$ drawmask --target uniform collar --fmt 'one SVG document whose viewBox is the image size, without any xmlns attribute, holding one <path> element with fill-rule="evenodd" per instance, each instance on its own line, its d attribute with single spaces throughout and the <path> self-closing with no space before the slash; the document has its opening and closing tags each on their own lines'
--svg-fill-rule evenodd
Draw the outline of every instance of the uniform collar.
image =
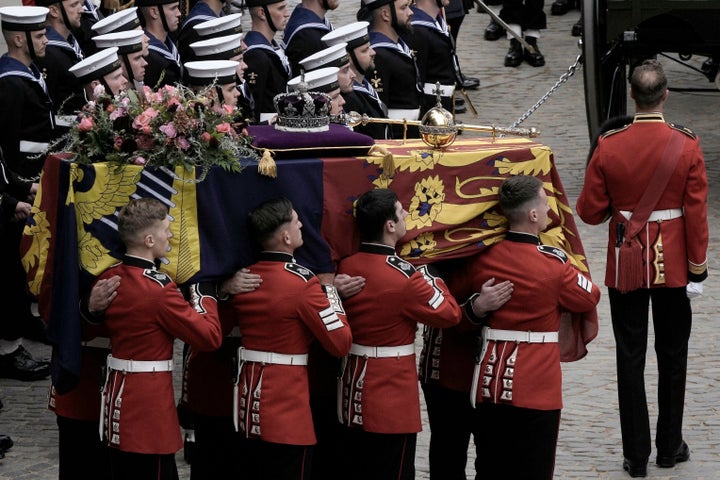
<svg viewBox="0 0 720 480">
<path fill-rule="evenodd" d="M 157 266 L 156 263 L 147 259 L 131 255 L 125 254 L 122 260 L 123 264 L 136 267 L 147 269 L 156 269 Z"/>
<path fill-rule="evenodd" d="M 662 112 L 649 112 L 645 113 L 636 113 L 634 117 L 633 123 L 641 123 L 656 122 L 660 122 L 665 123 L 664 117 Z"/>
<path fill-rule="evenodd" d="M 292 254 L 287 253 L 283 252 L 271 251 L 263 251 L 260 255 L 260 261 L 268 261 L 290 263 L 295 263 L 295 260 Z"/>
<path fill-rule="evenodd" d="M 539 237 L 535 235 L 527 233 L 512 231 L 508 231 L 506 235 L 505 240 L 521 243 L 526 243 L 535 245 L 539 245 L 540 243 Z"/>
<path fill-rule="evenodd" d="M 369 243 L 363 242 L 360 246 L 360 251 L 366 253 L 378 254 L 385 255 L 396 255 L 396 251 L 394 247 L 388 245 L 375 243 Z"/>
</svg>

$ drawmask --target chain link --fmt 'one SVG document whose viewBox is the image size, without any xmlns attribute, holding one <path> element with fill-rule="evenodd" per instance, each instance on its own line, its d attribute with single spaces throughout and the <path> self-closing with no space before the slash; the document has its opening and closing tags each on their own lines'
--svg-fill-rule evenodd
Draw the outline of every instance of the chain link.
<svg viewBox="0 0 720 480">
<path fill-rule="evenodd" d="M 557 82 L 551 87 L 549 91 L 542 96 L 533 106 L 513 123 L 509 128 L 516 128 L 535 112 L 542 104 L 550 98 L 561 85 L 565 83 L 575 74 L 577 69 L 583 62 L 583 55 L 579 54 L 574 62 L 563 75 L 561 75 Z"/>
</svg>

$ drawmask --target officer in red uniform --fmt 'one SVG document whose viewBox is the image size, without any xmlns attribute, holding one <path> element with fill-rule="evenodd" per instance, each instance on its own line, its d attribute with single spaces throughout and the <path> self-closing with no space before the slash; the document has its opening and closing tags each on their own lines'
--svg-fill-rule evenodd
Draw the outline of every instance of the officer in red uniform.
<svg viewBox="0 0 720 480">
<path fill-rule="evenodd" d="M 118 220 L 118 230 L 127 250 L 122 263 L 110 268 L 100 276 L 100 280 L 120 275 L 123 287 L 119 289 L 117 296 L 105 312 L 105 324 L 110 334 L 112 353 L 107 360 L 108 372 L 102 394 L 102 432 L 110 447 L 112 479 L 135 479 L 139 478 L 178 479 L 174 455 L 183 446 L 175 405 L 173 389 L 173 344 L 176 337 L 199 350 L 215 350 L 221 346 L 222 333 L 217 314 L 217 303 L 210 288 L 198 283 L 190 286 L 193 307 L 186 302 L 176 285 L 168 275 L 155 269 L 154 260 L 164 256 L 169 247 L 170 232 L 166 206 L 154 198 L 133 199 L 121 210 Z"/>
<path fill-rule="evenodd" d="M 500 190 L 500 204 L 509 223 L 509 230 L 504 241 L 491 247 L 468 262 L 466 271 L 452 280 L 453 293 L 459 298 L 465 298 L 473 292 L 480 292 L 487 282 L 510 280 L 514 285 L 511 299 L 482 320 L 478 315 L 486 312 L 475 309 L 474 293 L 466 304 L 465 314 L 482 332 L 470 384 L 468 401 L 476 408 L 474 420 L 483 432 L 474 437 L 477 453 L 476 469 L 478 478 L 501 470 L 507 478 L 538 479 L 552 479 L 562 400 L 560 356 L 558 333 L 562 312 L 579 313 L 592 311 L 599 301 L 600 291 L 587 277 L 575 269 L 561 250 L 540 244 L 539 235 L 547 226 L 548 204 L 542 181 L 532 176 L 517 176 L 505 179 Z M 518 452 L 522 452 L 522 461 L 518 461 Z"/>
<path fill-rule="evenodd" d="M 344 448 L 350 457 L 347 479 L 414 479 L 415 475 L 414 463 L 417 432 L 421 431 L 419 396 L 414 342 L 418 322 L 437 327 L 450 327 L 460 322 L 460 309 L 442 279 L 431 274 L 426 267 L 416 268 L 396 255 L 394 246 L 406 233 L 405 218 L 407 214 L 394 192 L 388 189 L 376 189 L 361 195 L 356 204 L 356 219 L 362 241 L 359 252 L 341 261 L 338 267 L 338 274 L 365 277 L 365 286 L 360 292 L 346 299 L 345 304 L 349 322 L 353 331 L 353 342 L 341 382 L 342 400 L 339 407 L 343 425 L 348 426 Z"/>
<path fill-rule="evenodd" d="M 260 275 L 263 284 L 255 291 L 230 298 L 235 322 L 239 325 L 243 347 L 238 350 L 238 373 L 234 403 L 236 424 L 244 439 L 237 454 L 244 478 L 281 480 L 308 478 L 311 465 L 311 447 L 316 441 L 310 407 L 307 362 L 309 348 L 316 339 L 331 355 L 342 357 L 349 352 L 352 338 L 338 294 L 334 287 L 320 284 L 318 278 L 308 269 L 294 262 L 293 253 L 303 242 L 301 230 L 302 225 L 290 201 L 285 198 L 275 198 L 262 203 L 249 214 L 250 235 L 263 249 L 258 262 L 249 267 L 250 272 Z"/>
<path fill-rule="evenodd" d="M 659 374 L 658 393 L 658 419 L 656 436 L 657 464 L 661 467 L 670 467 L 689 458 L 689 450 L 681 435 L 687 365 L 687 357 L 692 315 L 689 298 L 702 292 L 702 282 L 707 276 L 708 228 L 706 206 L 708 186 L 704 161 L 697 137 L 688 129 L 666 123 L 662 111 L 668 95 L 667 80 L 660 64 L 655 61 L 647 61 L 634 69 L 631 79 L 631 94 L 635 101 L 637 112 L 632 123 L 601 136 L 589 163 L 583 188 L 577 203 L 577 213 L 588 224 L 600 224 L 610 217 L 605 285 L 609 288 L 610 307 L 617 350 L 618 393 L 623 442 L 624 468 L 634 477 L 646 477 L 651 441 L 644 377 L 648 330 L 648 304 L 651 303 Z M 651 181 L 659 163 L 673 161 L 675 165 L 647 221 L 633 241 L 642 249 L 642 283 L 640 288 L 621 294 L 617 283 L 623 270 L 617 254 L 634 211 L 638 209 L 646 188 L 657 188 L 659 180 Z M 674 153 L 663 153 L 672 138 L 679 142 Z"/>
</svg>

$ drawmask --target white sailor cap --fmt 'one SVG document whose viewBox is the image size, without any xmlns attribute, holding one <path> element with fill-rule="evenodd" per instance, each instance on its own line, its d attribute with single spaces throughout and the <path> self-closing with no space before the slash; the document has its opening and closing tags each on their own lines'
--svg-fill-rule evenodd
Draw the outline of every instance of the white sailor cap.
<svg viewBox="0 0 720 480">
<path fill-rule="evenodd" d="M 0 8 L 1 30 L 12 31 L 35 31 L 45 29 L 45 22 L 49 9 L 45 7 L 31 6 L 10 6 Z"/>
<path fill-rule="evenodd" d="M 368 30 L 369 23 L 365 21 L 361 21 L 345 25 L 330 32 L 323 36 L 321 40 L 328 45 L 335 45 L 342 42 L 347 43 L 347 50 L 350 51 L 370 41 Z"/>
<path fill-rule="evenodd" d="M 222 36 L 226 36 L 242 32 L 242 25 L 241 23 L 242 13 L 232 13 L 234 14 L 227 15 L 198 24 L 193 27 L 199 36 L 203 38 L 213 38 Z"/>
<path fill-rule="evenodd" d="M 137 7 L 132 7 L 117 12 L 104 18 L 93 24 L 91 28 L 97 35 L 101 35 L 114 32 L 129 30 L 133 30 L 141 25 L 137 12 Z"/>
<path fill-rule="evenodd" d="M 111 47 L 118 47 L 118 54 L 127 54 L 137 52 L 143 50 L 143 42 L 144 32 L 141 30 L 130 30 L 128 31 L 121 31 L 97 36 L 92 39 L 98 49 L 105 49 Z"/>
<path fill-rule="evenodd" d="M 304 82 L 308 91 L 317 91 L 327 93 L 339 89 L 339 84 L 337 75 L 339 70 L 337 67 L 327 67 L 316 70 L 307 73 L 293 78 L 287 82 L 287 89 L 289 92 L 294 91 L 298 91 L 304 88 L 300 85 Z"/>
<path fill-rule="evenodd" d="M 102 50 L 84 59 L 68 69 L 72 73 L 79 79 L 81 83 L 89 83 L 95 80 L 99 80 L 109 73 L 121 68 L 121 65 L 118 56 L 118 47 L 111 47 Z"/>
<path fill-rule="evenodd" d="M 303 69 L 308 72 L 325 67 L 335 67 L 340 68 L 350 62 L 350 60 L 346 48 L 346 43 L 342 42 L 322 50 L 304 59 L 299 62 Z"/>
<path fill-rule="evenodd" d="M 245 52 L 241 45 L 242 34 L 237 34 L 203 40 L 189 44 L 195 55 L 195 60 L 228 60 Z"/>
<path fill-rule="evenodd" d="M 187 74 L 189 83 L 196 86 L 209 85 L 213 83 L 217 78 L 218 85 L 224 85 L 235 82 L 237 77 L 236 72 L 239 62 L 227 60 L 207 60 L 203 61 L 192 61 L 184 64 Z"/>
</svg>

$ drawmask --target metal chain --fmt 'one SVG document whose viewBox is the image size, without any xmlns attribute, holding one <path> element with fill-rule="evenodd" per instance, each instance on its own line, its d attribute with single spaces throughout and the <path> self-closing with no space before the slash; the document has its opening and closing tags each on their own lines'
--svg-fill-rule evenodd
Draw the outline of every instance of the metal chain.
<svg viewBox="0 0 720 480">
<path fill-rule="evenodd" d="M 561 85 L 565 83 L 575 74 L 577 69 L 583 62 L 583 55 L 579 54 L 573 64 L 568 68 L 567 72 L 560 76 L 557 82 L 551 87 L 549 91 L 542 96 L 533 106 L 513 123 L 509 128 L 516 128 L 535 112 L 542 104 L 550 98 Z"/>
</svg>

